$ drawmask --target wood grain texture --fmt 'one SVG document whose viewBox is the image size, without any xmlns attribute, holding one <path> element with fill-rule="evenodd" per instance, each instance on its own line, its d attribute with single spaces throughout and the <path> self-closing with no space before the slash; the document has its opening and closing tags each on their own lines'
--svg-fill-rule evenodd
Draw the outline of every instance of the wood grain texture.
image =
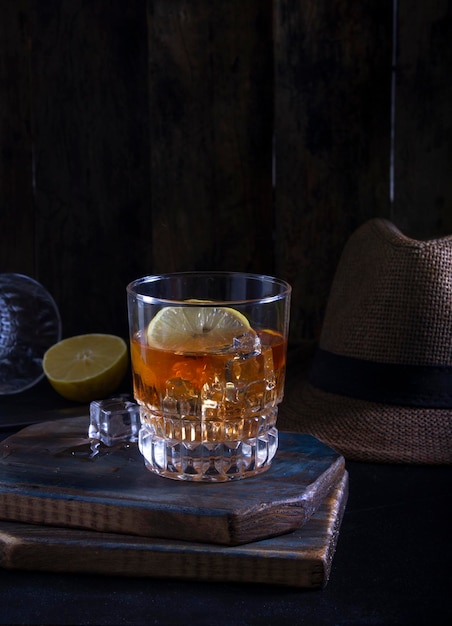
<svg viewBox="0 0 452 626">
<path fill-rule="evenodd" d="M 292 340 L 312 339 L 318 336 L 329 289 L 339 256 L 349 235 L 360 223 L 373 216 L 387 216 L 389 212 L 389 188 L 391 45 L 392 1 L 368 0 L 361 2 L 338 0 L 328 1 L 281 0 L 275 4 L 275 141 L 276 177 L 275 195 L 276 213 L 276 273 L 287 279 L 293 286 Z"/>
<path fill-rule="evenodd" d="M 273 216 L 271 179 L 272 163 L 272 2 L 268 0 L 219 0 L 214 3 L 203 0 L 149 0 L 149 86 L 150 104 L 152 225 L 149 234 L 152 238 L 154 271 L 163 272 L 179 270 L 210 269 L 252 271 L 269 274 L 273 268 Z"/>
<path fill-rule="evenodd" d="M 418 238 L 435 237 L 452 233 L 452 62 L 452 3 L 448 0 L 437 0 L 430 2 L 398 0 L 398 52 L 396 62 L 395 170 L 395 194 L 393 218 L 408 235 Z"/>
<path fill-rule="evenodd" d="M 36 274 L 49 285 L 60 309 L 64 336 L 87 332 L 111 332 L 127 336 L 125 289 L 127 283 L 149 267 L 151 253 L 146 226 L 151 221 L 149 202 L 149 147 L 146 70 L 147 66 L 147 38 L 145 5 L 139 0 L 121 3 L 104 0 L 88 3 L 81 0 L 51 0 L 45 3 L 32 2 L 30 12 L 32 35 L 31 75 L 33 99 L 35 166 L 34 189 L 36 232 Z"/>
<path fill-rule="evenodd" d="M 109 0 L 20 0 L 0 3 L 0 271 L 23 272 L 41 281 L 54 297 L 62 314 L 64 336 L 87 332 L 113 332 L 127 337 L 124 286 L 139 275 L 176 270 L 242 270 L 276 274 L 292 283 L 291 344 L 317 341 L 330 287 L 342 248 L 355 228 L 371 217 L 388 217 L 413 237 L 443 236 L 452 233 L 451 72 L 451 0 L 428 2 L 399 0 L 394 29 L 394 0 L 218 0 L 131 0 L 123 4 Z M 395 169 L 394 203 L 390 202 L 390 173 L 392 145 Z M 391 88 L 395 58 L 395 92 Z M 390 125 L 395 104 L 395 127 Z"/>
<path fill-rule="evenodd" d="M 33 161 L 30 68 L 31 47 L 30 42 L 30 26 L 27 11 L 28 2 L 23 0 L 16 2 L 1 2 L 0 7 L 0 238 L 0 272 L 17 272 L 35 277 L 36 269 L 34 264 L 35 236 L 35 223 L 32 199 L 32 185 Z"/>
<path fill-rule="evenodd" d="M 84 528 L 102 531 L 234 545 L 288 532 L 302 526 L 312 515 L 344 471 L 344 458 L 312 437 L 282 432 L 279 448 L 271 467 L 265 474 L 235 482 L 216 484 L 199 484 L 162 478 L 146 470 L 136 444 L 121 445 L 111 448 L 99 447 L 100 454 L 93 455 L 87 434 L 89 419 L 81 417 L 33 425 L 6 439 L 0 445 L 0 518 L 12 521 Z"/>
<path fill-rule="evenodd" d="M 4 522 L 0 522 L 0 566 L 9 569 L 36 570 L 44 571 L 183 579 L 214 582 L 235 582 L 280 585 L 302 588 L 323 588 L 328 583 L 348 494 L 348 475 L 346 471 L 342 478 L 325 499 L 311 518 L 302 528 L 291 533 L 240 546 L 223 546 L 159 539 L 146 539 L 123 535 L 116 535 L 61 528 L 50 529 L 45 527 Z"/>
</svg>

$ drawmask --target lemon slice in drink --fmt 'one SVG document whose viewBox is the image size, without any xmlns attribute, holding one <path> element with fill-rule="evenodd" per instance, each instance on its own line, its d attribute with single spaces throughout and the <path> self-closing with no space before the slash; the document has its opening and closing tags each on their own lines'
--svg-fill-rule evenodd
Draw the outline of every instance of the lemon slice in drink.
<svg viewBox="0 0 452 626">
<path fill-rule="evenodd" d="M 62 396 L 67 399 L 80 402 L 88 402 L 98 399 L 102 399 L 114 392 L 122 381 L 126 372 L 128 364 L 128 354 L 126 342 L 121 338 L 113 335 L 103 334 L 88 334 L 71 337 L 63 340 L 54 345 L 45 352 L 42 364 L 45 375 L 54 389 Z"/>
<path fill-rule="evenodd" d="M 179 307 L 165 307 L 156 314 L 149 324 L 146 332 L 148 344 L 152 347 L 179 353 L 192 353 L 215 352 L 220 351 L 232 345 L 234 338 L 247 333 L 254 333 L 246 317 L 241 313 L 233 308 L 212 306 L 181 306 Z"/>
</svg>

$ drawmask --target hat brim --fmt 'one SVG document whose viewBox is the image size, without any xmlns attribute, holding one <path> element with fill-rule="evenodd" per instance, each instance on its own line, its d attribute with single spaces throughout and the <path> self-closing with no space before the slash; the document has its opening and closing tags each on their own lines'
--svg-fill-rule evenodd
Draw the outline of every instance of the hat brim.
<svg viewBox="0 0 452 626">
<path fill-rule="evenodd" d="M 452 409 L 433 409 L 405 407 L 376 403 L 328 393 L 310 385 L 306 380 L 287 382 L 284 400 L 280 406 L 278 414 L 278 430 L 302 432 L 316 437 L 343 455 L 346 459 L 372 462 L 419 464 L 452 464 Z"/>
</svg>

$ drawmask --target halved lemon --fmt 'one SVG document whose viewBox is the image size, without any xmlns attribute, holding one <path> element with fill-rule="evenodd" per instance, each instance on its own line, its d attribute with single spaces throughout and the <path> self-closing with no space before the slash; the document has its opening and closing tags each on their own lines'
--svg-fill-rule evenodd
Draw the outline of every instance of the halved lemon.
<svg viewBox="0 0 452 626">
<path fill-rule="evenodd" d="M 162 309 L 156 314 L 149 324 L 146 331 L 147 341 L 150 346 L 165 350 L 181 353 L 192 353 L 215 352 L 232 345 L 234 338 L 245 333 L 254 333 L 250 326 L 248 319 L 240 312 L 232 308 L 213 306 L 187 306 L 173 307 L 169 306 Z"/>
<path fill-rule="evenodd" d="M 63 340 L 54 345 L 45 352 L 42 364 L 44 372 L 51 385 L 59 394 L 67 399 L 80 402 L 89 402 L 93 400 L 105 398 L 116 390 L 124 377 L 128 364 L 128 355 L 127 346 L 124 340 L 118 336 L 106 334 L 86 334 L 71 337 Z"/>
</svg>

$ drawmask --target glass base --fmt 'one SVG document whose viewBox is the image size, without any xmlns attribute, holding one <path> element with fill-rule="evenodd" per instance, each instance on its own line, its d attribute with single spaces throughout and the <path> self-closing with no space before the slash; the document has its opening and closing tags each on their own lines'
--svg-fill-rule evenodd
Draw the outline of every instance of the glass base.
<svg viewBox="0 0 452 626">
<path fill-rule="evenodd" d="M 266 432 L 252 438 L 247 438 L 242 440 L 210 443 L 204 442 L 190 442 L 158 437 L 145 423 L 140 430 L 138 444 L 148 470 L 165 477 L 180 480 L 210 482 L 222 482 L 247 478 L 259 474 L 268 470 L 276 453 L 278 445 L 278 432 L 276 427 L 272 427 Z"/>
</svg>

